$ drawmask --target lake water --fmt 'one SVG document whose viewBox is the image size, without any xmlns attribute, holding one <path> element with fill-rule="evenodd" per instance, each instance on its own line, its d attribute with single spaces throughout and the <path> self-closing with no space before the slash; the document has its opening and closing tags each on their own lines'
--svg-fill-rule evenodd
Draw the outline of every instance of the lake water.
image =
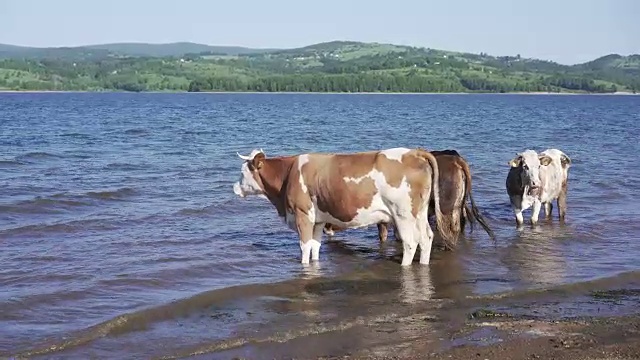
<svg viewBox="0 0 640 360">
<path fill-rule="evenodd" d="M 3 93 L 0 102 L 0 357 L 18 353 L 43 358 L 144 358 L 193 356 L 206 358 L 304 356 L 329 352 L 337 353 L 375 342 L 377 337 L 361 329 L 385 317 L 405 316 L 469 298 L 568 286 L 623 274 L 637 280 L 640 267 L 640 209 L 638 205 L 640 136 L 640 96 L 249 94 L 181 94 Z M 431 266 L 412 265 L 409 270 L 400 268 L 401 246 L 392 239 L 381 248 L 375 227 L 338 233 L 333 240 L 323 242 L 320 265 L 311 270 L 301 267 L 298 237 L 279 220 L 271 204 L 259 198 L 239 199 L 232 193 L 232 183 L 238 179 L 241 162 L 237 155 L 260 147 L 270 156 L 316 151 L 357 151 L 400 146 L 458 150 L 471 164 L 474 198 L 498 237 L 494 244 L 479 226 L 463 240 L 455 252 L 434 252 Z M 525 148 L 540 150 L 556 146 L 571 156 L 567 224 L 558 224 L 556 208 L 551 223 L 544 221 L 536 228 L 527 227 L 516 230 L 504 184 L 510 159 Z"/>
</svg>

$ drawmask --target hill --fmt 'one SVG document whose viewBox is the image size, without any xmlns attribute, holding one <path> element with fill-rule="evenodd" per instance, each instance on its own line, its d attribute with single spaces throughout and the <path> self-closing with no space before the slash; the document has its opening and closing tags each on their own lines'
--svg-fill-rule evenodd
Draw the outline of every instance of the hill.
<svg viewBox="0 0 640 360">
<path fill-rule="evenodd" d="M 137 91 L 291 91 L 336 92 L 579 92 L 597 93 L 640 90 L 640 55 L 624 56 L 613 54 L 582 64 L 568 66 L 545 60 L 524 58 L 520 56 L 494 56 L 483 53 L 477 54 L 389 44 L 348 41 L 333 41 L 292 49 L 254 49 L 239 47 L 212 46 L 187 42 L 164 44 L 121 43 L 62 48 L 31 48 L 0 44 L 0 88 L 23 90 L 90 90 L 95 91 L 114 90 Z"/>
<path fill-rule="evenodd" d="M 158 44 L 144 43 L 117 43 L 68 47 L 53 47 L 47 48 L 27 47 L 12 45 L 0 44 L 0 58 L 53 58 L 57 57 L 62 58 L 70 58 L 90 54 L 103 57 L 114 56 L 147 57 L 177 57 L 189 54 L 196 54 L 205 53 L 227 55 L 237 55 L 253 53 L 258 53 L 277 50 L 278 49 L 253 49 L 244 47 L 232 46 L 214 46 L 188 42 L 177 42 L 173 43 Z"/>
<path fill-rule="evenodd" d="M 215 46 L 186 42 L 175 42 L 177 43 L 159 44 L 137 43 L 119 43 L 85 46 L 88 48 L 106 50 L 112 53 L 127 56 L 152 57 L 157 57 L 182 56 L 188 54 L 197 54 L 206 53 L 226 55 L 237 55 L 254 53 L 258 53 L 276 50 L 274 49 L 254 49 L 236 46 Z"/>
</svg>

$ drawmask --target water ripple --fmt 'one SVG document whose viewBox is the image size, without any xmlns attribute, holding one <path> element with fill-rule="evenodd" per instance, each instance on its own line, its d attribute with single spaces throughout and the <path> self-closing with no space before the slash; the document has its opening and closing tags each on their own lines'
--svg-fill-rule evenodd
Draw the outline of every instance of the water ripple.
<svg viewBox="0 0 640 360">
<path fill-rule="evenodd" d="M 163 320 L 174 320 L 201 305 L 243 306 L 247 294 L 284 296 L 292 289 L 287 285 L 269 286 L 277 280 L 376 274 L 393 274 L 373 288 L 397 288 L 402 280 L 397 263 L 401 245 L 392 241 L 383 246 L 377 243 L 375 226 L 341 233 L 321 248 L 321 270 L 300 268 L 298 239 L 276 215 L 270 203 L 263 199 L 237 199 L 230 186 L 239 177 L 240 161 L 236 154 L 262 147 L 268 156 L 314 151 L 356 151 L 399 146 L 418 146 L 434 149 L 455 149 L 468 159 L 472 170 L 474 199 L 496 233 L 497 243 L 492 243 L 480 229 L 466 234 L 460 250 L 452 254 L 434 252 L 431 282 L 439 298 L 547 287 L 612 275 L 637 268 L 640 209 L 635 204 L 640 172 L 632 155 L 638 151 L 640 97 L 436 95 L 116 94 L 0 94 L 4 114 L 0 139 L 0 289 L 0 354 L 80 331 L 69 343 L 90 343 L 107 334 L 128 334 L 132 329 L 151 332 L 150 343 L 167 335 L 155 329 Z M 540 149 L 557 146 L 572 157 L 566 225 L 557 224 L 557 216 L 535 228 L 516 229 L 504 186 L 510 158 L 526 148 Z M 253 329 L 250 315 L 240 311 L 215 324 L 220 334 L 232 334 L 239 328 Z M 118 349 L 125 343 L 142 341 L 145 336 L 131 340 L 106 339 L 95 347 Z M 368 294 L 340 299 L 344 303 L 360 303 Z M 221 289 L 225 295 L 213 301 L 209 289 Z M 266 284 L 255 287 L 223 291 L 247 283 Z M 210 330 L 193 326 L 194 339 Z M 264 325 L 277 320 L 263 313 Z M 306 288 L 296 283 L 295 291 Z"/>
</svg>

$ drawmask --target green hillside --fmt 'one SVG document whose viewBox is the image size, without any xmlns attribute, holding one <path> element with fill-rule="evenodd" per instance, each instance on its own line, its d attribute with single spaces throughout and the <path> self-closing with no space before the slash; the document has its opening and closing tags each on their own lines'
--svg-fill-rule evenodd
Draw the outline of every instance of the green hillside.
<svg viewBox="0 0 640 360">
<path fill-rule="evenodd" d="M 256 49 L 214 46 L 183 42 L 166 44 L 121 43 L 65 48 L 34 48 L 0 45 L 0 88 L 17 90 L 164 91 L 258 91 L 355 92 L 577 92 L 599 93 L 640 90 L 640 55 L 622 56 L 613 54 L 582 64 L 568 66 L 545 60 L 523 58 L 519 56 L 494 56 L 483 53 L 476 54 L 388 44 L 347 41 L 333 41 L 292 49 Z"/>
</svg>

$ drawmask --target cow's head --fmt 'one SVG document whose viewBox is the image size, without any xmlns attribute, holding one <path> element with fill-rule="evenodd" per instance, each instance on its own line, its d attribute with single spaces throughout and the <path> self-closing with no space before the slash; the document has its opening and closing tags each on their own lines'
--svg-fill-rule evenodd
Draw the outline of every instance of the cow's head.
<svg viewBox="0 0 640 360">
<path fill-rule="evenodd" d="M 235 194 L 241 197 L 252 195 L 264 195 L 264 187 L 258 171 L 263 167 L 265 159 L 265 155 L 262 149 L 259 150 L 255 149 L 247 156 L 237 154 L 244 162 L 241 167 L 241 172 L 240 179 L 233 186 L 233 190 Z"/>
<path fill-rule="evenodd" d="M 537 196 L 540 194 L 541 179 L 540 178 L 540 167 L 549 165 L 552 160 L 548 155 L 538 155 L 534 150 L 527 150 L 519 154 L 509 162 L 510 166 L 519 170 L 518 172 L 521 183 L 524 188 L 526 195 Z"/>
</svg>

